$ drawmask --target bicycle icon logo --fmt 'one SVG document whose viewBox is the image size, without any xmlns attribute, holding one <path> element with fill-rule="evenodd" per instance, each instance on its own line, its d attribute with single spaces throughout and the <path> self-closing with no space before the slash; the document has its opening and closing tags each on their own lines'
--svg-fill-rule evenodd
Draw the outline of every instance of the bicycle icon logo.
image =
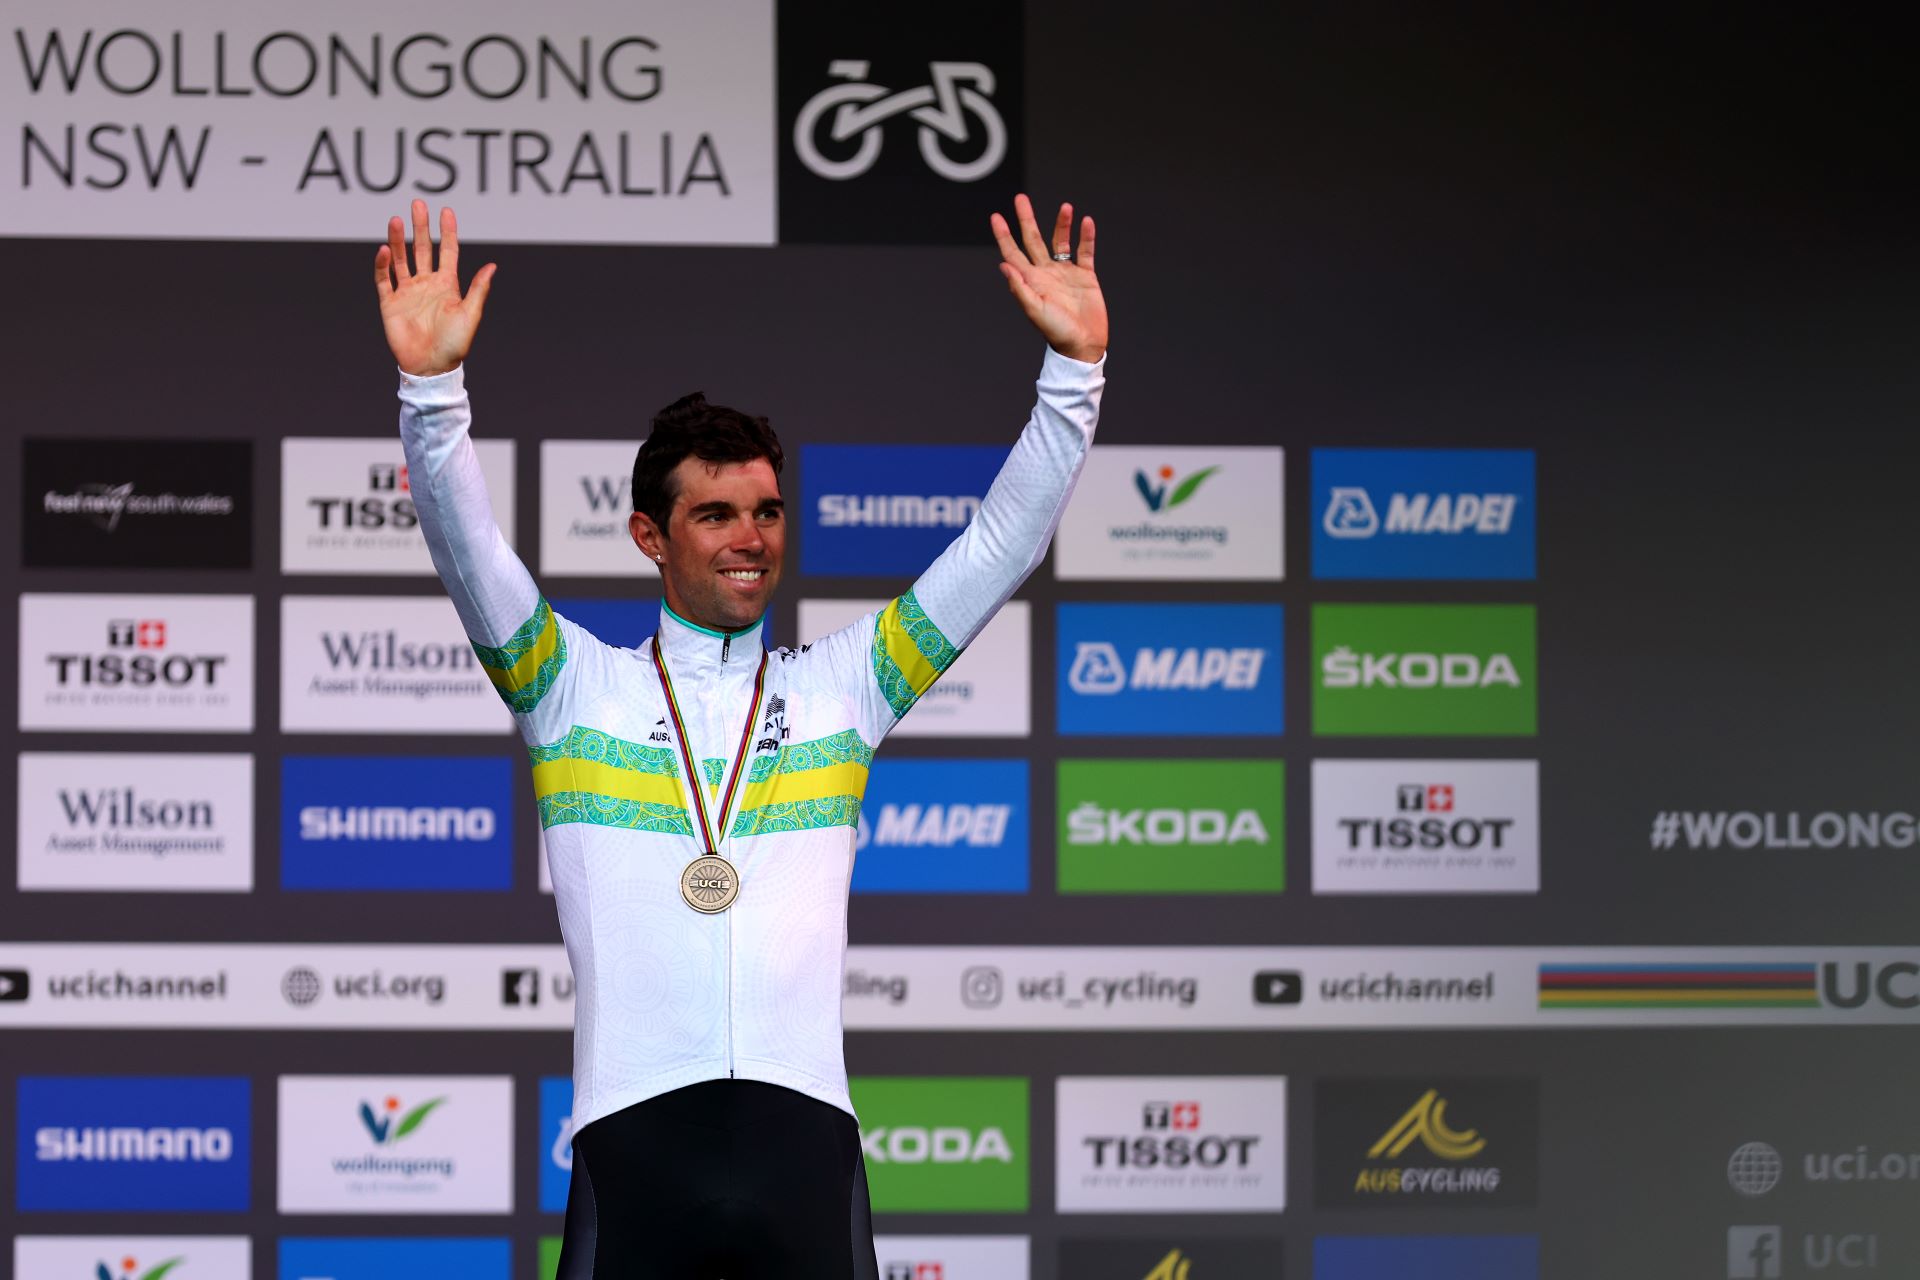
<svg viewBox="0 0 1920 1280">
<path fill-rule="evenodd" d="M 829 62 L 828 76 L 849 82 L 828 87 L 811 98 L 799 112 L 793 130 L 793 144 L 802 164 L 820 177 L 838 182 L 854 178 L 872 168 L 882 150 L 884 122 L 904 113 L 919 123 L 918 140 L 923 159 L 936 174 L 955 182 L 973 182 L 998 168 L 1006 154 L 1005 124 L 991 100 L 996 83 L 992 70 L 983 64 L 967 62 L 930 62 L 931 84 L 890 93 L 886 87 L 866 81 L 871 64 L 864 60 L 836 60 Z M 836 145 L 858 137 L 858 145 L 851 157 L 835 160 L 823 152 L 818 132 L 829 110 L 832 114 L 826 140 Z M 975 119 L 984 134 L 985 148 L 976 160 L 956 161 L 947 156 L 942 141 L 964 148 L 974 142 Z"/>
</svg>

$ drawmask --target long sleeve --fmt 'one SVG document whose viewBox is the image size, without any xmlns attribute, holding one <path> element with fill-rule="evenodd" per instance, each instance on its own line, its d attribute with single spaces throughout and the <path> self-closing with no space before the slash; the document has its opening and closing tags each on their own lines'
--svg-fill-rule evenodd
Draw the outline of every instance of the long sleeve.
<svg viewBox="0 0 1920 1280">
<path fill-rule="evenodd" d="M 400 427 L 412 498 L 437 572 L 488 675 L 529 736 L 538 738 L 530 719 L 566 668 L 570 634 L 542 597 L 525 565 L 508 545 L 496 522 L 469 430 L 472 415 L 461 368 L 425 379 L 401 372 Z"/>
<path fill-rule="evenodd" d="M 873 742 L 897 723 L 979 633 L 1043 558 L 1082 469 L 1094 434 L 1104 382 L 1104 360 L 1088 365 L 1048 349 L 1037 384 L 1037 399 L 1031 416 L 973 520 L 906 592 L 873 615 L 816 646 L 836 669 L 859 672 L 859 693 Z"/>
</svg>

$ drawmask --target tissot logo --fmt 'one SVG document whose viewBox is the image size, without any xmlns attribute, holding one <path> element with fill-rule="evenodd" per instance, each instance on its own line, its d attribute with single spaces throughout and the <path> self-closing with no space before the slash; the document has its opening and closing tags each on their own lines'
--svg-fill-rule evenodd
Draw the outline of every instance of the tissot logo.
<svg viewBox="0 0 1920 1280">
<path fill-rule="evenodd" d="M 1321 1080 L 1316 1087 L 1317 1202 L 1324 1207 L 1402 1207 L 1427 1205 L 1524 1207 L 1534 1203 L 1538 1150 L 1537 1086 L 1532 1080 Z"/>
<path fill-rule="evenodd" d="M 916 218 L 880 231 L 880 240 L 923 243 L 971 243 L 980 233 L 977 219 L 964 213 L 981 187 L 1017 191 L 1024 171 L 1024 81 L 1021 6 L 1001 0 L 965 12 L 922 11 L 910 25 L 897 22 L 897 10 L 873 2 L 833 6 L 802 21 L 778 24 L 780 243 L 849 243 L 863 238 L 848 223 L 876 198 L 920 211 Z"/>
<path fill-rule="evenodd" d="M 116 890 L 243 891 L 252 888 L 252 758 L 245 755 L 62 753 L 22 753 L 20 758 L 19 885 L 23 890 L 112 891 Z"/>
<path fill-rule="evenodd" d="M 423 537 L 400 442 L 392 436 L 354 439 L 287 438 L 282 445 L 282 572 L 289 573 L 432 574 L 432 568 Z M 513 442 L 482 440 L 473 442 L 496 520 L 511 543 L 514 533 Z"/>
<path fill-rule="evenodd" d="M 252 562 L 252 443 L 244 441 L 29 438 L 24 443 L 22 471 L 22 556 L 26 567 L 249 568 Z"/>
<path fill-rule="evenodd" d="M 1538 764 L 1531 761 L 1316 761 L 1313 766 L 1314 888 L 1316 893 L 1535 892 L 1539 886 Z"/>
<path fill-rule="evenodd" d="M 882 1234 L 874 1239 L 882 1280 L 1028 1280 L 1030 1244 L 1025 1236 L 983 1236 L 979 1235 L 911 1236 Z"/>
<path fill-rule="evenodd" d="M 1055 540 L 1056 571 L 1062 579 L 1279 580 L 1282 576 L 1283 452 L 1276 448 L 1095 446 L 1090 454 Z"/>
<path fill-rule="evenodd" d="M 1314 576 L 1325 579 L 1531 579 L 1535 575 L 1534 454 L 1529 450 L 1444 450 L 1318 449 L 1312 456 L 1315 521 L 1313 542 Z"/>
<path fill-rule="evenodd" d="M 1057 1206 L 1068 1212 L 1276 1212 L 1284 1208 L 1286 1082 L 1283 1077 L 1066 1077 L 1057 1082 Z"/>
<path fill-rule="evenodd" d="M 21 597 L 21 725 L 22 729 L 159 730 L 171 732 L 246 731 L 252 728 L 252 598 L 223 596 L 47 595 L 29 593 Z"/>
<path fill-rule="evenodd" d="M 1138 734 L 1279 735 L 1284 729 L 1282 698 L 1283 609 L 1277 605 L 1139 605 L 1065 604 L 1058 606 L 1058 731 L 1070 734 Z"/>
</svg>

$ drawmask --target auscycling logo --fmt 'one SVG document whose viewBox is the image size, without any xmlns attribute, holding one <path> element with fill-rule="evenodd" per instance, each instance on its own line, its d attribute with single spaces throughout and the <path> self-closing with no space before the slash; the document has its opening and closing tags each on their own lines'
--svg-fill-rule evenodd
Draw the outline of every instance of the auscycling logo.
<svg viewBox="0 0 1920 1280">
<path fill-rule="evenodd" d="M 377 1108 L 364 1100 L 359 1105 L 359 1120 L 376 1148 L 387 1149 L 395 1146 L 414 1133 L 448 1100 L 440 1096 L 407 1108 L 397 1096 L 388 1095 Z M 397 1174 L 404 1177 L 433 1174 L 451 1178 L 454 1173 L 454 1161 L 449 1157 L 410 1158 L 371 1154 L 355 1157 L 336 1157 L 331 1162 L 333 1169 L 340 1174 Z"/>
</svg>

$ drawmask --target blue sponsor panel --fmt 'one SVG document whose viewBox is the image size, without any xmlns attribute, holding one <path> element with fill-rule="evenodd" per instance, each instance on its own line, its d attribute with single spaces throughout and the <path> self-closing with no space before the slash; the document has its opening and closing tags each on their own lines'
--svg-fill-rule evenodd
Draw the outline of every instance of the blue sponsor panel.
<svg viewBox="0 0 1920 1280">
<path fill-rule="evenodd" d="M 1278 605 L 1141 605 L 1063 604 L 1058 607 L 1057 728 L 1061 734 L 1161 737 L 1168 735 L 1279 736 L 1283 731 L 1283 608 Z"/>
<path fill-rule="evenodd" d="M 801 571 L 808 575 L 869 576 L 916 575 L 930 564 L 967 525 L 1010 452 L 1003 446 L 853 445 L 802 445 Z"/>
<path fill-rule="evenodd" d="M 1536 575 L 1535 455 L 1532 450 L 1315 449 L 1312 454 L 1313 532 L 1313 576 L 1322 579 L 1398 580 L 1409 579 L 1484 580 L 1532 580 Z"/>
<path fill-rule="evenodd" d="M 512 760 L 482 757 L 292 757 L 285 758 L 282 769 L 281 884 L 291 890 L 509 890 L 512 886 Z"/>
<path fill-rule="evenodd" d="M 1314 1280 L 1481 1280 L 1539 1280 L 1539 1239 L 1534 1236 L 1335 1236 L 1314 1239 Z"/>
<path fill-rule="evenodd" d="M 279 1242 L 279 1280 L 509 1280 L 511 1249 L 507 1238 L 282 1238 Z"/>
<path fill-rule="evenodd" d="M 549 600 L 554 611 L 583 628 L 605 643 L 618 648 L 635 648 L 656 630 L 659 617 L 659 600 L 647 598 L 576 598 Z"/>
<path fill-rule="evenodd" d="M 885 759 L 874 762 L 861 808 L 851 889 L 857 893 L 1025 893 L 1029 886 L 1029 774 L 1026 760 Z"/>
<path fill-rule="evenodd" d="M 55 1210 L 136 1211 L 244 1211 L 250 1208 L 250 1081 L 243 1077 L 21 1077 L 17 1083 L 16 1208 L 22 1212 Z"/>
<path fill-rule="evenodd" d="M 564 1213 L 570 1186 L 572 1151 L 573 1084 L 569 1077 L 543 1077 L 539 1083 L 540 1130 L 539 1167 L 539 1206 L 542 1212 Z"/>
</svg>

